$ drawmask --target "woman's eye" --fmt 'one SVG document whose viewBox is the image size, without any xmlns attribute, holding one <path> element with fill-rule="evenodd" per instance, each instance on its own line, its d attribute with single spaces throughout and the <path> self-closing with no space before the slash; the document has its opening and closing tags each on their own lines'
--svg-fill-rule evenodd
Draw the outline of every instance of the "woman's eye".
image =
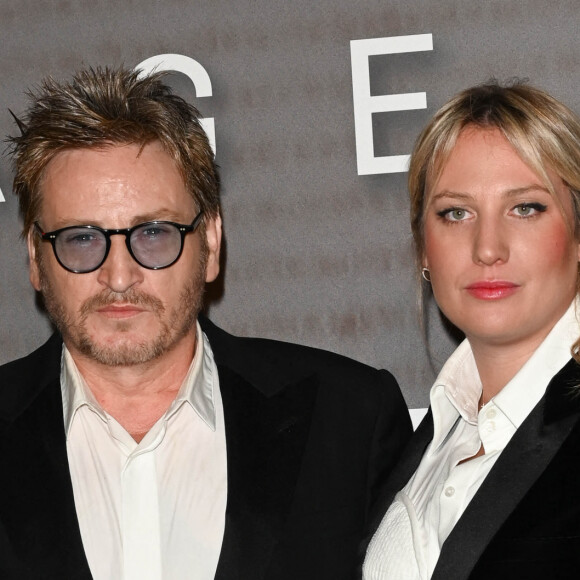
<svg viewBox="0 0 580 580">
<path fill-rule="evenodd" d="M 439 216 L 448 221 L 463 221 L 468 217 L 469 213 L 465 209 L 459 208 L 450 208 L 437 212 Z"/>
<path fill-rule="evenodd" d="M 465 210 L 457 209 L 453 210 L 448 214 L 450 219 L 454 221 L 458 221 L 464 219 L 466 214 Z"/>
<path fill-rule="evenodd" d="M 517 205 L 513 210 L 515 214 L 519 217 L 530 217 L 538 213 L 546 212 L 547 206 L 539 203 L 523 203 Z"/>
</svg>

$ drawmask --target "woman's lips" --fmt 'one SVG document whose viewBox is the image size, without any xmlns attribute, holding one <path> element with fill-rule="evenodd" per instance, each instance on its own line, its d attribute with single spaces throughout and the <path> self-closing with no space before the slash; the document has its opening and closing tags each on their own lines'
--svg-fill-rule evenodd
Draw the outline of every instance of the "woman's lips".
<svg viewBox="0 0 580 580">
<path fill-rule="evenodd" d="M 519 285 L 506 281 L 478 281 L 467 286 L 466 289 L 470 294 L 476 298 L 484 300 L 495 300 L 508 297 L 514 294 L 519 289 Z"/>
</svg>

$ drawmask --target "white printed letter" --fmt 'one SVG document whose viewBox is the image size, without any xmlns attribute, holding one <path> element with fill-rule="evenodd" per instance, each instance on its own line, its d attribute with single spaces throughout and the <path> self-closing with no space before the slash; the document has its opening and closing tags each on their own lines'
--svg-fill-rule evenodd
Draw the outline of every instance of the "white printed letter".
<svg viewBox="0 0 580 580">
<path fill-rule="evenodd" d="M 189 77 L 195 86 L 197 97 L 201 97 L 212 96 L 212 89 L 210 77 L 204 67 L 194 59 L 183 55 L 175 54 L 164 54 L 151 57 L 143 61 L 134 68 L 140 69 L 144 75 L 156 71 L 174 71 L 182 73 Z M 213 118 L 200 118 L 200 123 L 207 135 L 212 149 L 215 155 L 216 148 L 215 137 L 215 124 Z"/>
<path fill-rule="evenodd" d="M 351 57 L 355 130 L 358 175 L 405 172 L 408 168 L 409 155 L 399 155 L 379 157 L 374 157 L 372 119 L 372 114 L 378 112 L 387 112 L 420 109 L 426 109 L 426 92 L 416 93 L 370 96 L 369 56 L 433 50 L 432 34 L 402 36 L 356 40 L 351 41 Z"/>
</svg>

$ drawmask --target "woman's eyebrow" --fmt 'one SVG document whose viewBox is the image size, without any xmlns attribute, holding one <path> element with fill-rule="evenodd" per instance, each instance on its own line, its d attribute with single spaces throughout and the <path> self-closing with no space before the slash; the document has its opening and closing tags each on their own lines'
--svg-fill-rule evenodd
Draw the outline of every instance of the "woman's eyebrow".
<svg viewBox="0 0 580 580">
<path fill-rule="evenodd" d="M 432 195 L 430 198 L 429 202 L 432 202 L 442 198 L 448 198 L 460 200 L 468 200 L 473 199 L 474 196 L 467 193 L 451 191 L 452 190 L 444 190 Z"/>
<path fill-rule="evenodd" d="M 544 185 L 538 184 L 532 184 L 532 185 L 516 188 L 508 189 L 503 193 L 504 197 L 511 197 L 536 191 L 540 191 L 551 195 L 549 190 Z"/>
<path fill-rule="evenodd" d="M 503 197 L 507 198 L 536 191 L 541 191 L 550 194 L 549 190 L 544 186 L 540 184 L 532 184 L 530 185 L 508 189 L 502 192 Z M 431 197 L 430 202 L 443 198 L 447 198 L 465 201 L 473 199 L 475 196 L 468 193 L 449 190 L 442 190 Z"/>
</svg>

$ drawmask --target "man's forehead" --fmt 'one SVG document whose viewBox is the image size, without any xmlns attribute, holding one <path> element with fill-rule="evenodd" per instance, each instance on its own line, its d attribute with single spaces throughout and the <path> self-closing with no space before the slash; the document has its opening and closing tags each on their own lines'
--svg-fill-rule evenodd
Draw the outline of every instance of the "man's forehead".
<svg viewBox="0 0 580 580">
<path fill-rule="evenodd" d="M 102 143 L 84 146 L 68 146 L 54 153 L 46 165 L 45 172 L 50 169 L 53 165 L 62 163 L 63 159 L 71 160 L 82 159 L 88 156 L 115 157 L 121 158 L 128 163 L 136 162 L 144 156 L 146 157 L 151 154 L 158 154 L 164 158 L 163 162 L 177 168 L 176 164 L 170 153 L 158 139 L 145 142 L 110 142 L 106 141 Z"/>
<path fill-rule="evenodd" d="M 46 168 L 40 188 L 42 201 L 40 214 L 49 214 L 52 219 L 85 221 L 89 219 L 104 221 L 109 217 L 137 223 L 154 219 L 165 219 L 173 221 L 184 218 L 184 214 L 194 210 L 195 204 L 173 159 L 158 141 L 145 144 L 113 144 L 101 147 L 71 148 L 58 153 Z"/>
</svg>

